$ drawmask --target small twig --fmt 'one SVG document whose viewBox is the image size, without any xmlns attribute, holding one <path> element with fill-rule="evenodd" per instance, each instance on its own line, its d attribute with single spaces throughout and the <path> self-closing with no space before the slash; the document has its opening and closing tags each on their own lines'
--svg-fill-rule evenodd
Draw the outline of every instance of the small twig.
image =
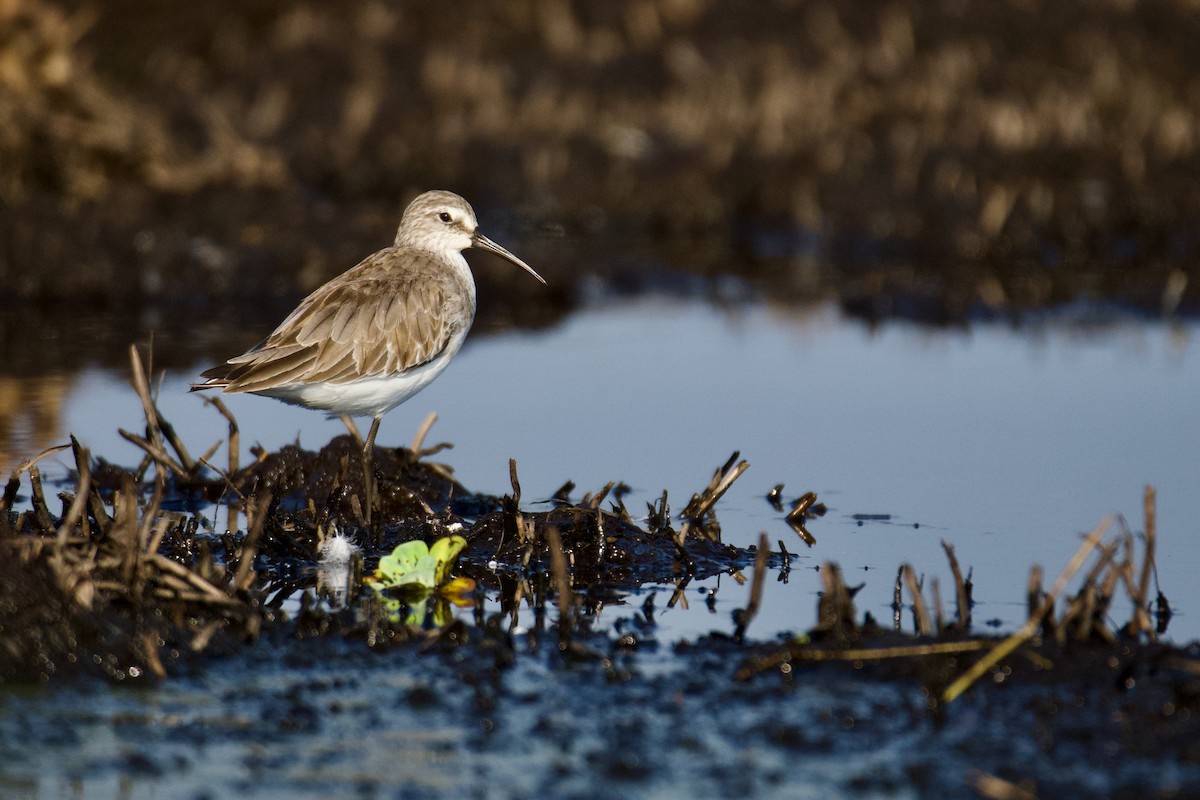
<svg viewBox="0 0 1200 800">
<path fill-rule="evenodd" d="M 1027 619 L 1033 618 L 1040 608 L 1043 600 L 1043 571 L 1040 564 L 1032 564 L 1027 584 Z M 1044 630 L 1044 634 L 1050 631 Z"/>
<path fill-rule="evenodd" d="M 239 501 L 245 501 L 245 496 L 234 484 L 229 474 L 217 467 L 206 459 L 201 459 L 201 463 L 214 471 L 217 475 L 223 479 L 228 489 L 232 490 L 237 497 Z"/>
<path fill-rule="evenodd" d="M 546 528 L 546 538 L 549 551 L 551 571 L 557 597 L 557 602 L 559 614 L 559 625 L 560 643 L 568 638 L 569 631 L 573 628 L 572 611 L 574 601 L 570 583 L 570 577 L 567 567 L 565 555 L 560 534 L 556 526 L 551 525 Z"/>
<path fill-rule="evenodd" d="M 1156 490 L 1151 485 L 1146 485 L 1144 489 L 1145 550 L 1140 579 L 1134 599 L 1135 607 L 1135 619 L 1141 630 L 1153 639 L 1156 632 L 1150 621 L 1148 610 L 1149 606 L 1148 601 L 1151 579 L 1155 571 L 1156 564 Z"/>
<path fill-rule="evenodd" d="M 816 544 L 816 538 L 807 530 L 806 525 L 809 510 L 817 499 L 816 493 L 809 491 L 799 498 L 790 512 L 786 515 L 785 520 L 793 530 L 810 548 Z"/>
<path fill-rule="evenodd" d="M 178 477 L 183 478 L 189 477 L 189 473 L 180 465 L 173 460 L 160 445 L 122 429 L 118 429 L 118 433 L 125 439 L 142 449 L 152 459 L 153 463 L 168 469 Z"/>
<path fill-rule="evenodd" d="M 942 539 L 941 544 L 945 552 L 954 578 L 956 597 L 956 626 L 963 631 L 969 629 L 971 624 L 971 602 L 953 546 Z"/>
<path fill-rule="evenodd" d="M 898 632 L 901 630 L 903 605 L 902 600 L 902 580 L 904 572 L 904 566 L 898 567 L 893 589 L 893 601 L 891 606 L 893 613 L 893 629 Z"/>
<path fill-rule="evenodd" d="M 267 513 L 272 499 L 271 492 L 263 492 L 262 496 L 258 498 L 246 537 L 243 542 L 237 570 L 231 589 L 231 595 L 246 588 L 254 578 L 253 567 L 258 541 L 264 529 Z"/>
<path fill-rule="evenodd" d="M 947 655 L 984 650 L 993 644 L 988 640 L 972 640 L 960 642 L 942 642 L 900 647 L 866 648 L 826 650 L 794 644 L 768 656 L 753 659 L 734 673 L 735 680 L 745 680 L 788 661 L 810 661 L 814 662 L 833 661 L 870 661 L 920 657 L 936 655 Z"/>
<path fill-rule="evenodd" d="M 36 456 L 30 459 L 26 459 L 19 463 L 17 467 L 11 472 L 11 479 L 18 479 L 20 474 L 27 471 L 49 456 L 55 454 L 71 447 L 70 443 L 48 447 Z"/>
<path fill-rule="evenodd" d="M 199 457 L 193 465 L 193 473 L 199 469 L 199 466 L 203 465 L 208 462 L 220 447 L 223 442 L 218 440 L 205 451 L 203 455 Z"/>
<path fill-rule="evenodd" d="M 217 605 L 241 608 L 244 602 L 233 598 L 224 596 L 220 597 L 213 596 L 205 592 L 198 592 L 181 589 L 170 589 L 163 587 L 157 587 L 149 593 L 156 598 L 186 602 L 191 602 L 200 604 Z"/>
<path fill-rule="evenodd" d="M 158 553 L 150 553 L 147 560 L 152 563 L 163 572 L 182 579 L 194 588 L 200 591 L 210 600 L 214 602 L 241 604 L 241 601 L 234 600 L 216 586 L 191 570 L 175 561 Z"/>
<path fill-rule="evenodd" d="M 426 417 L 422 424 L 417 431 L 410 446 L 410 451 L 414 459 L 419 460 L 426 455 L 434 453 L 451 446 L 447 444 L 441 444 L 437 445 L 428 452 L 423 450 L 424 441 L 430 430 L 439 418 L 436 412 L 430 412 Z"/>
<path fill-rule="evenodd" d="M 142 404 L 144 414 L 147 424 L 147 434 L 150 441 L 157 445 L 161 443 L 154 404 L 150 392 L 142 360 L 136 346 L 131 344 L 129 349 L 131 370 L 131 383 Z"/>
<path fill-rule="evenodd" d="M 90 478 L 90 454 L 80 444 L 73 434 L 70 438 L 73 454 L 75 459 L 77 472 L 80 477 L 80 484 L 82 484 L 82 478 L 86 471 Z M 82 493 L 84 497 L 84 507 L 79 514 L 80 532 L 85 539 L 91 538 L 91 528 L 87 513 L 87 509 L 91 502 L 92 491 L 90 485 L 88 491 Z M 76 487 L 78 492 L 81 487 Z"/>
<path fill-rule="evenodd" d="M 158 518 L 154 524 L 153 531 L 148 540 L 145 551 L 147 553 L 155 553 L 157 552 L 166 533 L 171 527 L 172 521 L 171 517 L 164 516 Z"/>
<path fill-rule="evenodd" d="M 716 470 L 706 489 L 692 500 L 684 510 L 682 516 L 698 524 L 707 514 L 728 489 L 749 467 L 749 463 L 744 460 L 734 464 L 740 454 L 736 451 L 721 469 Z"/>
<path fill-rule="evenodd" d="M 151 529 L 160 509 L 162 499 L 165 493 L 166 485 L 165 476 L 159 473 L 155 482 L 155 488 L 150 500 L 142 511 L 142 516 L 138 531 L 137 543 L 143 552 L 152 552 L 149 547 L 151 536 Z"/>
<path fill-rule="evenodd" d="M 931 580 L 931 590 L 933 599 L 934 611 L 934 631 L 940 634 L 945 628 L 945 624 L 943 607 L 938 577 L 934 576 Z"/>
<path fill-rule="evenodd" d="M 750 466 L 746 460 L 738 461 L 741 452 L 735 451 L 723 466 L 715 471 L 707 487 L 700 493 L 694 495 L 680 515 L 686 521 L 675 535 L 675 542 L 681 546 L 695 527 L 703 537 L 719 541 L 704 525 L 704 519 L 715 504 L 729 488 Z"/>
<path fill-rule="evenodd" d="M 851 593 L 845 583 L 839 567 L 835 563 L 828 561 L 822 564 L 820 574 L 822 582 L 822 592 L 818 601 L 818 620 L 815 630 L 832 633 L 837 639 L 845 639 L 855 628 L 854 618 L 855 612 Z"/>
<path fill-rule="evenodd" d="M 902 569 L 905 581 L 913 600 L 913 610 L 919 635 L 925 636 L 932 635 L 933 631 L 932 625 L 915 571 L 909 564 L 903 564 Z"/>
<path fill-rule="evenodd" d="M 168 442 L 179 458 L 179 463 L 186 475 L 193 475 L 197 466 L 172 426 L 164 417 L 154 401 L 148 385 L 148 377 L 136 345 L 130 345 L 131 383 L 142 403 L 147 425 L 150 441 L 161 448 L 161 442 L 163 438 Z"/>
<path fill-rule="evenodd" d="M 605 486 L 594 495 L 588 494 L 581 500 L 580 505 L 591 509 L 598 509 L 600 505 L 610 492 L 615 485 L 615 481 L 609 481 Z"/>
<path fill-rule="evenodd" d="M 87 462 L 86 449 L 79 464 L 80 474 L 77 489 L 67 512 L 60 521 L 57 533 L 57 541 L 59 548 L 63 547 L 69 534 L 74 530 L 75 526 L 84 516 L 91 487 L 91 475 Z"/>
<path fill-rule="evenodd" d="M 232 475 L 238 471 L 240 461 L 239 450 L 240 446 L 239 435 L 239 427 L 235 417 L 219 397 L 213 396 L 202 396 L 203 401 L 213 406 L 229 422 L 228 453 L 228 474 Z"/>
<path fill-rule="evenodd" d="M 686 594 L 686 590 L 692 579 L 691 573 L 685 575 L 677 581 L 666 607 L 671 610 L 678 605 L 682 610 L 688 610 L 689 606 Z"/>
<path fill-rule="evenodd" d="M 510 457 L 509 462 L 509 471 L 510 481 L 513 491 L 513 501 L 514 507 L 519 507 L 521 496 L 521 490 L 517 470 L 516 460 Z"/>
<path fill-rule="evenodd" d="M 750 591 L 749 601 L 746 608 L 734 610 L 733 616 L 736 627 L 734 638 L 739 641 L 743 639 L 746 630 L 751 621 L 755 618 L 761 605 L 766 575 L 768 571 L 769 544 L 767 534 L 762 532 L 759 539 Z"/>
<path fill-rule="evenodd" d="M 189 475 L 194 475 L 198 465 L 191 457 L 182 440 L 178 437 L 172 424 L 166 420 L 155 404 L 155 418 L 159 428 L 169 444 L 178 456 L 181 464 Z M 219 445 L 219 441 L 213 448 L 212 453 Z"/>
<path fill-rule="evenodd" d="M 47 448 L 34 458 L 22 460 L 11 473 L 0 501 L 0 513 L 3 517 L 4 530 L 9 530 L 8 514 L 12 507 L 19 489 L 19 478 L 21 473 L 29 471 L 33 496 L 34 510 L 43 531 L 51 530 L 54 526 L 50 521 L 40 483 L 40 474 L 38 474 L 35 482 L 36 464 L 46 457 L 71 447 L 70 443 Z M 37 504 L 40 500 L 41 506 L 39 511 Z"/>
<path fill-rule="evenodd" d="M 46 503 L 41 480 L 40 471 L 37 467 L 30 467 L 28 471 L 31 485 L 31 504 L 40 529 L 44 531 L 54 530 L 55 528 Z"/>
</svg>

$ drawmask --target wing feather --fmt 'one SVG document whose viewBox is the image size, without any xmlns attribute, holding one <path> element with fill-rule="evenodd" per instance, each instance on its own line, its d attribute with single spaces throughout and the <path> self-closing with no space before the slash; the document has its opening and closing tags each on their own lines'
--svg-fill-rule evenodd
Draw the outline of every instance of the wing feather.
<svg viewBox="0 0 1200 800">
<path fill-rule="evenodd" d="M 230 392 L 261 391 L 295 381 L 345 383 L 364 376 L 384 376 L 404 372 L 437 357 L 469 323 L 473 314 L 470 294 L 449 271 L 428 270 L 398 271 L 389 262 L 395 251 L 380 251 L 340 278 L 326 284 L 305 299 L 267 339 L 249 351 L 211 370 L 210 381 Z"/>
</svg>

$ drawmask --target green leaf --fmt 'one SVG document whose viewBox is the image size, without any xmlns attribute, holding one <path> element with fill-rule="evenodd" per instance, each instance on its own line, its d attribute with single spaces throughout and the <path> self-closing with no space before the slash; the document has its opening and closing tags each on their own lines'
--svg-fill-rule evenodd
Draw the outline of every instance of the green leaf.
<svg viewBox="0 0 1200 800">
<path fill-rule="evenodd" d="M 423 541 L 415 540 L 403 543 L 395 548 L 392 553 L 381 558 L 377 570 L 377 575 L 386 585 L 395 585 L 406 582 L 405 575 L 415 568 L 422 558 L 428 557 L 429 549 Z"/>
<path fill-rule="evenodd" d="M 448 537 L 444 537 L 436 541 L 430 549 L 430 556 L 436 559 L 438 563 L 436 569 L 434 586 L 439 585 L 446 580 L 459 554 L 465 547 L 467 543 L 463 537 L 455 535 Z"/>
<path fill-rule="evenodd" d="M 422 587 L 426 591 L 434 589 L 450 578 L 450 572 L 459 554 L 466 547 L 466 540 L 460 535 L 440 538 L 430 547 L 418 540 L 404 543 L 396 547 L 391 554 L 381 558 L 372 583 L 384 588 Z"/>
</svg>

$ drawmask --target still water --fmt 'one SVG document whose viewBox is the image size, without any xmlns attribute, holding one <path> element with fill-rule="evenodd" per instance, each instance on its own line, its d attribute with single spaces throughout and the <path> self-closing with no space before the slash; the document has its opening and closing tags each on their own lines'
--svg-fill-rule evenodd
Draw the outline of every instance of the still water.
<svg viewBox="0 0 1200 800">
<path fill-rule="evenodd" d="M 761 531 L 801 555 L 787 583 L 770 581 L 765 606 L 751 633 L 804 630 L 814 622 L 819 579 L 813 567 L 828 559 L 841 565 L 851 585 L 865 583 L 857 607 L 887 621 L 897 567 L 906 562 L 941 584 L 943 598 L 951 599 L 953 583 L 939 542 L 954 544 L 963 569 L 974 568 L 975 622 L 1009 630 L 1024 620 L 1025 584 L 1030 565 L 1040 563 L 1051 581 L 1088 531 L 1107 514 L 1124 514 L 1132 531 L 1141 531 L 1143 485 L 1158 489 L 1159 585 L 1178 613 L 1169 630 L 1174 641 L 1200 639 L 1200 407 L 1200 327 L 1194 322 L 1156 322 L 1094 311 L 947 330 L 894 321 L 871 327 L 829 305 L 801 309 L 646 296 L 592 304 L 550 330 L 534 333 L 477 331 L 440 380 L 384 419 L 380 444 L 406 444 L 430 410 L 440 417 L 427 442 L 450 441 L 455 447 L 438 455 L 473 491 L 507 492 L 509 458 L 516 458 L 526 503 L 551 496 L 568 478 L 578 485 L 576 496 L 617 479 L 634 489 L 625 502 L 635 511 L 667 489 L 676 511 L 736 449 L 752 466 L 716 507 L 727 542 L 753 544 Z M 28 399 L 24 418 L 8 419 L 10 459 L 75 433 L 92 451 L 114 462 L 134 464 L 140 455 L 115 429 L 139 430 L 141 409 L 122 374 L 91 368 L 56 383 L 46 400 Z M 260 397 L 233 397 L 226 400 L 241 424 L 243 444 L 275 448 L 295 440 L 314 450 L 344 430 L 340 422 Z M 166 374 L 159 390 L 159 404 L 193 451 L 202 451 L 226 434 L 224 421 L 185 388 L 204 363 Z M 727 579 L 695 585 L 691 607 L 661 614 L 663 639 L 732 628 L 728 612 L 745 603 L 747 589 Z M 787 501 L 814 490 L 830 512 L 809 526 L 818 543 L 809 551 L 764 498 L 780 482 Z M 42 464 L 47 475 L 64 474 L 66 460 Z M 716 589 L 715 612 L 699 600 Z M 1118 623 L 1127 620 L 1127 607 L 1117 606 Z"/>
</svg>

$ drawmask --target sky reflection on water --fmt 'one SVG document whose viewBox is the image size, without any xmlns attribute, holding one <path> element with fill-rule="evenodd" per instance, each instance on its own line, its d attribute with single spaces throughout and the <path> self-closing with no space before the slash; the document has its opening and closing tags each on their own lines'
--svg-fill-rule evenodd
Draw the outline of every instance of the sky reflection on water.
<svg viewBox="0 0 1200 800">
<path fill-rule="evenodd" d="M 871 330 L 828 306 L 800 313 L 753 305 L 721 310 L 705 303 L 651 297 L 587 309 L 552 331 L 475 336 L 440 380 L 385 418 L 379 442 L 406 445 L 429 410 L 441 415 L 428 441 L 451 441 L 455 449 L 440 454 L 468 488 L 498 493 L 508 490 L 508 458 L 516 458 L 526 502 L 548 497 L 569 478 L 582 493 L 622 479 L 635 490 L 626 503 L 636 512 L 666 488 L 677 512 L 735 449 L 752 465 L 716 509 L 728 542 L 755 543 L 761 530 L 801 555 L 787 586 L 772 583 L 756 632 L 805 629 L 813 623 L 819 579 L 812 567 L 827 559 L 841 564 L 851 585 L 866 581 L 858 606 L 887 621 L 896 568 L 905 561 L 939 580 L 951 615 L 953 586 L 939 541 L 953 543 L 964 568 L 975 567 L 976 626 L 994 618 L 1009 628 L 1023 620 L 1025 579 L 1031 563 L 1042 563 L 1050 581 L 1078 545 L 1080 534 L 1111 512 L 1125 513 L 1133 530 L 1141 530 L 1142 486 L 1158 488 L 1161 588 L 1180 612 L 1170 630 L 1176 640 L 1200 639 L 1200 591 L 1192 577 L 1200 566 L 1200 368 L 1195 325 L 1113 320 L 1100 324 L 1061 321 L 1011 327 L 989 323 L 951 331 L 893 322 Z M 136 463 L 139 454 L 116 435 L 116 427 L 140 428 L 140 407 L 121 377 L 90 370 L 70 389 L 61 432 L 74 431 L 93 451 L 115 462 Z M 275 448 L 295 439 L 314 449 L 344 430 L 338 421 L 260 397 L 227 398 L 241 425 L 243 442 Z M 161 385 L 160 406 L 195 451 L 225 436 L 223 420 L 184 390 L 191 374 L 173 373 Z M 714 618 L 698 600 L 716 581 L 693 587 L 693 610 L 661 619 L 679 634 L 732 629 L 727 612 L 745 603 L 746 590 L 725 579 Z M 813 489 L 831 512 L 809 526 L 818 544 L 808 551 L 763 497 L 781 481 L 787 500 Z M 857 514 L 890 515 L 859 524 Z"/>
</svg>

